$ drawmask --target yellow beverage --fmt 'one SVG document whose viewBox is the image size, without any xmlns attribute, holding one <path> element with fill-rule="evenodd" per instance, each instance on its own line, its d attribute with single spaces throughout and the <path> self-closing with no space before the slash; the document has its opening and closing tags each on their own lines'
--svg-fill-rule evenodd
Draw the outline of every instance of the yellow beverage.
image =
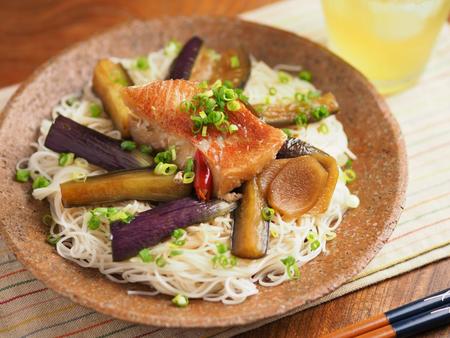
<svg viewBox="0 0 450 338">
<path fill-rule="evenodd" d="M 450 0 L 322 0 L 328 32 L 331 49 L 358 69 L 374 82 L 380 92 L 386 94 L 399 91 L 415 83 L 423 70 L 428 59 L 437 34 L 448 16 L 450 8 Z"/>
</svg>

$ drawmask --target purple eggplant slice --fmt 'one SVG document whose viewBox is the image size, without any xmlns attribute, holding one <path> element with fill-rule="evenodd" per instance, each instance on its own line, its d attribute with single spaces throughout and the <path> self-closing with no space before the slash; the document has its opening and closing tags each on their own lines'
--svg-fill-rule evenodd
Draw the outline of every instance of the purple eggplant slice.
<svg viewBox="0 0 450 338">
<path fill-rule="evenodd" d="M 193 198 L 184 198 L 182 199 L 162 204 L 154 208 L 139 214 L 128 224 L 120 221 L 111 223 L 110 228 L 112 239 L 112 249 L 113 261 L 121 261 L 132 257 L 138 254 L 141 249 L 150 247 L 156 245 L 169 236 L 173 230 L 208 221 L 215 217 L 229 213 L 236 208 L 236 203 L 229 203 L 219 200 L 204 202 L 199 201 Z"/>
<path fill-rule="evenodd" d="M 199 53 L 203 44 L 203 40 L 196 36 L 195 36 L 188 40 L 185 44 L 179 54 L 174 60 L 170 68 L 169 73 L 167 79 L 183 79 L 188 80 L 190 77 L 192 69 Z"/>
<path fill-rule="evenodd" d="M 263 209 L 266 205 L 258 185 L 255 177 L 245 183 L 243 189 L 243 194 L 240 205 L 236 211 L 232 235 L 232 254 L 241 258 L 254 259 L 262 257 L 266 254 L 268 246 L 269 236 L 269 222 L 263 219 L 262 215 Z"/>
<path fill-rule="evenodd" d="M 117 140 L 107 136 L 95 130 L 84 126 L 66 117 L 61 115 L 56 118 L 49 131 L 45 143 L 46 147 L 58 153 L 69 152 L 85 159 L 90 163 L 96 165 L 109 171 L 125 169 L 134 169 L 151 166 L 152 162 L 150 157 L 137 151 L 130 152 L 124 151 L 121 147 L 121 140 Z"/>
<path fill-rule="evenodd" d="M 191 194 L 192 184 L 181 184 L 174 181 L 173 176 L 156 175 L 152 170 L 146 169 L 137 169 L 135 170 L 125 170 L 113 172 L 101 175 L 88 177 L 85 181 L 71 181 L 61 184 L 62 204 L 66 207 L 72 207 L 129 200 L 139 200 L 161 202 L 165 202 L 174 200 L 189 196 Z"/>
<path fill-rule="evenodd" d="M 292 158 L 307 155 L 311 155 L 316 153 L 325 155 L 330 156 L 323 151 L 300 139 L 296 138 L 292 138 L 285 141 L 283 145 L 277 154 L 277 159 Z"/>
<path fill-rule="evenodd" d="M 250 75 L 251 69 L 251 61 L 248 53 L 242 48 L 228 49 L 221 53 L 219 58 L 215 57 L 213 52 L 209 49 L 203 46 L 198 56 L 191 73 L 190 80 L 202 81 L 206 80 L 211 84 L 218 80 L 229 81 L 236 88 L 243 88 L 245 85 Z"/>
<path fill-rule="evenodd" d="M 297 102 L 284 105 L 278 104 L 272 104 L 268 105 L 264 104 L 258 104 L 254 107 L 258 117 L 260 117 L 263 121 L 272 126 L 281 127 L 295 124 L 294 120 L 298 114 L 304 114 L 306 118 L 306 122 L 310 123 L 318 121 L 313 117 L 313 110 L 318 107 L 323 106 L 327 108 L 329 114 L 336 114 L 339 110 L 339 106 L 336 99 L 332 93 L 328 93 L 313 99 L 308 100 L 304 102 Z"/>
</svg>

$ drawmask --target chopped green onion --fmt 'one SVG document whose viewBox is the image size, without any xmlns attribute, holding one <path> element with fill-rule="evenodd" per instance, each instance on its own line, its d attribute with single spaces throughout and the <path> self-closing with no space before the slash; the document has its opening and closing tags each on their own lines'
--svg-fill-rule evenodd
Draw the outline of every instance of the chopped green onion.
<svg viewBox="0 0 450 338">
<path fill-rule="evenodd" d="M 155 174 L 159 175 L 163 175 L 168 176 L 175 174 L 177 170 L 177 166 L 175 164 L 171 164 L 162 162 L 159 162 L 155 168 L 154 170 Z"/>
<path fill-rule="evenodd" d="M 306 239 L 309 241 L 307 242 L 312 242 L 316 240 L 316 234 L 314 232 L 311 231 L 307 234 Z"/>
<path fill-rule="evenodd" d="M 238 111 L 241 107 L 240 103 L 238 101 L 234 100 L 233 101 L 229 101 L 226 106 L 229 111 Z"/>
<path fill-rule="evenodd" d="M 224 80 L 223 82 L 223 86 L 227 88 L 232 88 L 234 87 L 232 82 L 228 80 Z"/>
<path fill-rule="evenodd" d="M 139 151 L 143 154 L 151 154 L 152 150 L 152 147 L 148 145 L 143 144 L 139 146 Z"/>
<path fill-rule="evenodd" d="M 312 251 L 313 251 L 317 250 L 320 246 L 320 241 L 318 240 L 314 240 L 310 245 Z"/>
<path fill-rule="evenodd" d="M 49 180 L 42 176 L 37 176 L 34 180 L 32 186 L 33 190 L 34 189 L 44 188 L 50 185 L 50 181 Z"/>
<path fill-rule="evenodd" d="M 277 91 L 276 88 L 272 87 L 270 87 L 269 90 L 269 95 L 273 95 L 272 96 L 276 95 Z"/>
<path fill-rule="evenodd" d="M 177 294 L 172 300 L 172 302 L 175 306 L 180 307 L 186 307 L 189 305 L 189 301 L 188 297 L 185 296 L 180 294 Z"/>
<path fill-rule="evenodd" d="M 315 108 L 314 108 L 311 114 L 317 122 L 329 116 L 330 114 L 327 107 L 323 105 L 320 106 Z"/>
<path fill-rule="evenodd" d="M 311 72 L 307 71 L 308 70 L 303 70 L 299 72 L 298 77 L 302 80 L 309 82 L 313 81 L 312 80 L 312 76 Z"/>
<path fill-rule="evenodd" d="M 179 239 L 172 242 L 175 246 L 182 246 L 186 244 L 186 239 Z"/>
<path fill-rule="evenodd" d="M 235 55 L 231 57 L 230 58 L 230 65 L 232 69 L 239 68 L 240 66 L 240 62 L 239 58 Z"/>
<path fill-rule="evenodd" d="M 56 235 L 57 236 L 50 234 L 47 237 L 47 242 L 52 245 L 54 246 L 59 242 L 61 238 L 60 237 Z"/>
<path fill-rule="evenodd" d="M 294 119 L 294 123 L 298 126 L 303 126 L 307 125 L 308 121 L 308 118 L 305 113 L 299 113 Z"/>
<path fill-rule="evenodd" d="M 173 257 L 175 256 L 182 255 L 183 253 L 183 251 L 181 250 L 171 250 L 169 253 L 169 257 Z"/>
<path fill-rule="evenodd" d="M 208 87 L 208 82 L 206 80 L 202 80 L 204 81 L 201 81 L 198 85 L 199 88 L 202 89 L 207 89 Z"/>
<path fill-rule="evenodd" d="M 173 231 L 171 235 L 171 237 L 175 239 L 179 239 L 183 237 L 186 233 L 186 232 L 183 228 L 179 228 L 174 230 Z"/>
<path fill-rule="evenodd" d="M 350 157 L 345 164 L 344 167 L 349 168 L 351 168 L 353 163 L 353 161 Z"/>
<path fill-rule="evenodd" d="M 122 211 L 118 211 L 118 212 L 112 214 L 108 217 L 110 222 L 119 221 L 126 223 L 130 223 L 134 218 L 134 217 L 131 213 Z"/>
<path fill-rule="evenodd" d="M 74 153 L 61 153 L 59 154 L 58 165 L 63 167 L 66 166 L 73 164 L 75 155 Z"/>
<path fill-rule="evenodd" d="M 237 131 L 238 130 L 238 126 L 234 124 L 230 124 L 228 129 L 230 133 L 233 133 Z"/>
<path fill-rule="evenodd" d="M 302 102 L 306 101 L 306 95 L 303 94 L 299 92 L 298 92 L 296 93 L 295 93 L 294 97 L 297 102 Z"/>
<path fill-rule="evenodd" d="M 307 97 L 310 99 L 318 98 L 320 96 L 320 92 L 316 91 L 310 91 L 307 93 Z"/>
<path fill-rule="evenodd" d="M 166 261 L 163 256 L 159 256 L 156 260 L 155 262 L 158 267 L 164 267 L 166 265 Z"/>
<path fill-rule="evenodd" d="M 283 128 L 282 131 L 286 134 L 288 138 L 292 138 L 292 132 L 291 130 L 287 128 Z"/>
<path fill-rule="evenodd" d="M 202 128 L 202 132 L 201 133 L 202 137 L 206 137 L 207 135 L 207 127 L 205 124 Z"/>
<path fill-rule="evenodd" d="M 216 245 L 217 251 L 219 254 L 223 254 L 227 252 L 229 250 L 227 245 L 224 243 L 219 243 L 217 244 Z"/>
<path fill-rule="evenodd" d="M 102 112 L 102 107 L 97 103 L 90 103 L 89 107 L 89 111 L 91 115 L 91 117 L 96 118 L 100 117 Z"/>
<path fill-rule="evenodd" d="M 148 248 L 145 248 L 139 251 L 139 256 L 144 263 L 148 263 L 153 262 L 155 258 L 154 255 L 153 256 Z"/>
<path fill-rule="evenodd" d="M 140 70 L 145 70 L 149 69 L 148 57 L 143 56 L 136 58 L 136 67 Z"/>
<path fill-rule="evenodd" d="M 281 71 L 279 71 L 278 74 L 278 78 L 280 83 L 284 83 L 285 84 L 290 82 L 291 80 L 291 75 L 285 72 Z"/>
<path fill-rule="evenodd" d="M 274 209 L 268 207 L 264 207 L 261 212 L 261 213 L 263 220 L 267 221 L 271 221 L 273 218 L 275 214 L 275 213 Z"/>
<path fill-rule="evenodd" d="M 186 161 L 185 167 L 184 170 L 185 173 L 192 172 L 194 171 L 194 160 L 192 158 L 188 158 Z"/>
<path fill-rule="evenodd" d="M 28 181 L 30 177 L 30 171 L 26 169 L 18 169 L 16 172 L 16 178 L 15 176 L 16 181 L 21 182 L 23 183 Z"/>
<path fill-rule="evenodd" d="M 357 176 L 354 170 L 352 169 L 347 169 L 343 171 L 344 175 L 345 178 L 346 182 L 347 183 L 351 183 L 355 180 Z"/>
<path fill-rule="evenodd" d="M 189 101 L 183 100 L 180 105 L 180 109 L 181 111 L 186 113 L 191 111 L 195 110 L 195 106 Z"/>
<path fill-rule="evenodd" d="M 277 230 L 272 228 L 271 226 L 270 229 L 270 235 L 274 238 L 278 238 L 279 236 L 279 234 Z"/>
<path fill-rule="evenodd" d="M 193 183 L 195 177 L 195 173 L 193 172 L 186 172 L 183 174 L 183 178 L 182 180 L 183 184 L 189 184 Z"/>
<path fill-rule="evenodd" d="M 223 92 L 222 98 L 226 101 L 232 101 L 237 99 L 238 97 L 238 96 L 234 90 L 229 88 L 225 88 Z"/>
<path fill-rule="evenodd" d="M 166 45 L 164 48 L 164 55 L 169 56 L 174 56 L 178 55 L 182 47 L 181 43 L 177 40 L 175 39 L 171 39 Z"/>
<path fill-rule="evenodd" d="M 209 122 L 217 126 L 220 126 L 225 120 L 225 115 L 223 112 L 219 111 L 214 111 L 210 113 L 208 117 Z"/>
<path fill-rule="evenodd" d="M 101 221 L 99 217 L 93 213 L 91 212 L 90 218 L 88 221 L 87 225 L 90 230 L 96 230 L 100 227 Z"/>
<path fill-rule="evenodd" d="M 298 266 L 294 257 L 290 256 L 289 256 L 284 259 L 281 259 L 281 262 L 285 265 L 287 274 L 290 279 L 298 279 L 300 276 L 300 272 Z"/>
<path fill-rule="evenodd" d="M 159 164 L 160 163 L 168 163 L 172 161 L 173 161 L 172 155 L 172 148 L 169 148 L 171 149 L 161 152 L 157 153 L 154 159 L 155 163 Z"/>
<path fill-rule="evenodd" d="M 175 146 L 173 146 L 169 148 L 171 156 L 171 160 L 174 161 L 175 161 L 177 157 L 176 154 L 176 150 Z"/>
<path fill-rule="evenodd" d="M 321 123 L 317 129 L 319 133 L 324 134 L 328 134 L 329 130 L 328 126 L 324 123 Z"/>
<path fill-rule="evenodd" d="M 204 120 L 208 119 L 207 118 L 207 116 L 205 112 L 204 111 L 200 111 L 199 114 L 200 117 Z"/>
<path fill-rule="evenodd" d="M 136 149 L 136 143 L 132 141 L 126 140 L 121 143 L 121 148 L 126 151 L 131 151 L 135 149 Z"/>
</svg>

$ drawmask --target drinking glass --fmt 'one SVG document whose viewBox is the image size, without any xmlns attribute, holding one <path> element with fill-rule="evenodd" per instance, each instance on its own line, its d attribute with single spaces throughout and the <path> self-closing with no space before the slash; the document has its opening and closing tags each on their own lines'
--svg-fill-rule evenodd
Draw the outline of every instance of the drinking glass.
<svg viewBox="0 0 450 338">
<path fill-rule="evenodd" d="M 448 17 L 450 6 L 450 0 L 322 0 L 323 9 L 327 26 L 330 48 L 367 76 L 375 85 L 381 93 L 388 94 L 400 91 L 412 85 L 417 81 L 425 66 L 439 31 Z"/>
</svg>

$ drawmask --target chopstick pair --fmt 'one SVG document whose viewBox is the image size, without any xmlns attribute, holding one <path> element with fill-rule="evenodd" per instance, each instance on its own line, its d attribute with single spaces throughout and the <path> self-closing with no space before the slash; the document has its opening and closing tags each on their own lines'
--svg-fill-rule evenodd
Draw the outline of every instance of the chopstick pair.
<svg viewBox="0 0 450 338">
<path fill-rule="evenodd" d="M 325 335 L 320 338 L 351 338 L 355 337 L 362 338 L 372 338 L 407 337 L 439 327 L 450 323 L 450 288 L 431 295 L 369 318 L 360 322 L 345 327 Z"/>
</svg>

